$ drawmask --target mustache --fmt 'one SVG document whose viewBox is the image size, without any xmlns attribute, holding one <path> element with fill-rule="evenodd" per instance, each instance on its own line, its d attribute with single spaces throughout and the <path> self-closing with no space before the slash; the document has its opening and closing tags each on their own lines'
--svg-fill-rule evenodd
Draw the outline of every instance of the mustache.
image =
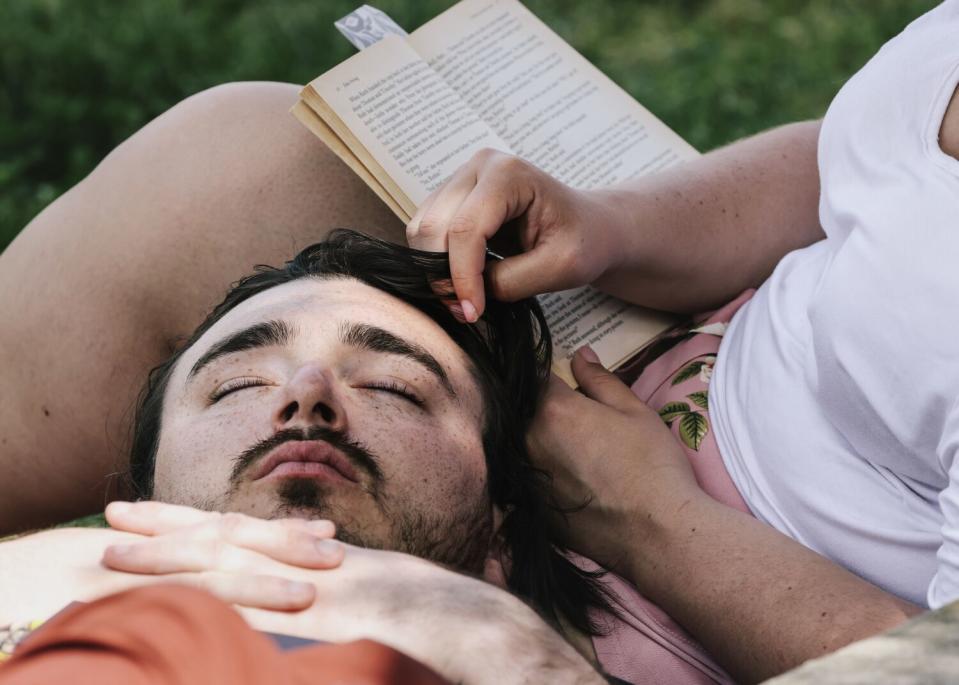
<svg viewBox="0 0 959 685">
<path fill-rule="evenodd" d="M 362 444 L 349 438 L 346 434 L 321 426 L 313 426 L 307 430 L 292 428 L 282 430 L 254 444 L 234 459 L 234 464 L 230 479 L 231 485 L 236 486 L 241 477 L 256 463 L 274 449 L 288 441 L 324 441 L 345 455 L 352 465 L 366 472 L 372 480 L 375 489 L 383 482 L 384 476 L 377 457 Z"/>
</svg>

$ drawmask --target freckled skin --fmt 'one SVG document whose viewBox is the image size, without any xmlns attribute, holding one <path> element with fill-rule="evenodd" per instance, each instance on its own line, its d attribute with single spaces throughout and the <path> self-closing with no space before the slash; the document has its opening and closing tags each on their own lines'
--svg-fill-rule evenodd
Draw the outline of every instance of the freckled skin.
<svg viewBox="0 0 959 685">
<path fill-rule="evenodd" d="M 342 530 L 361 535 L 373 546 L 400 549 L 395 522 L 403 514 L 424 516 L 428 521 L 456 515 L 469 507 L 484 506 L 493 515 L 486 491 L 486 469 L 482 443 L 482 398 L 470 374 L 463 351 L 433 321 L 410 306 L 378 290 L 351 279 L 302 279 L 270 289 L 242 303 L 215 324 L 179 361 L 167 388 L 156 464 L 155 499 L 265 517 L 298 514 L 284 510 L 278 491 L 284 481 L 253 481 L 249 472 L 231 487 L 230 476 L 235 458 L 253 445 L 283 429 L 328 425 L 342 431 L 377 457 L 384 476 L 381 507 L 370 493 L 371 476 L 359 468 L 360 484 L 322 483 L 330 516 Z M 354 349 L 338 341 L 342 322 L 373 324 L 426 349 L 444 368 L 457 395 L 451 399 L 436 378 L 416 362 L 400 356 Z M 234 353 L 213 362 L 188 382 L 188 369 L 219 340 L 251 324 L 283 319 L 298 331 L 290 344 Z M 211 404 L 210 395 L 240 378 L 255 378 L 261 385 L 238 390 Z M 393 393 L 368 386 L 385 382 L 400 384 L 422 400 L 422 408 Z M 294 401 L 298 410 L 288 418 L 284 413 Z"/>
</svg>

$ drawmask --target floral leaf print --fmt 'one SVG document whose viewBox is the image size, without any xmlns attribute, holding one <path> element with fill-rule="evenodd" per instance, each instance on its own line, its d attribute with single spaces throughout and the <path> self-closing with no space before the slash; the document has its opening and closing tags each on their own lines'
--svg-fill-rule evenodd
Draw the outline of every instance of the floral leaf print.
<svg viewBox="0 0 959 685">
<path fill-rule="evenodd" d="M 695 361 L 691 362 L 677 373 L 671 381 L 671 385 L 674 386 L 695 376 L 699 373 L 702 368 L 707 362 L 703 361 Z"/>
<path fill-rule="evenodd" d="M 708 391 L 699 391 L 687 395 L 688 400 L 689 399 L 698 406 L 704 409 L 708 410 Z"/>
<path fill-rule="evenodd" d="M 699 380 L 704 383 L 708 385 L 710 382 L 714 367 L 711 362 L 704 363 L 699 372 Z"/>
<path fill-rule="evenodd" d="M 698 451 L 702 442 L 708 431 L 708 421 L 702 414 L 694 412 L 689 412 L 682 416 L 679 423 L 679 431 L 680 437 L 684 443 L 693 450 Z"/>
<path fill-rule="evenodd" d="M 669 402 L 659 410 L 659 415 L 668 426 L 678 417 L 690 411 L 690 404 L 683 402 Z"/>
</svg>

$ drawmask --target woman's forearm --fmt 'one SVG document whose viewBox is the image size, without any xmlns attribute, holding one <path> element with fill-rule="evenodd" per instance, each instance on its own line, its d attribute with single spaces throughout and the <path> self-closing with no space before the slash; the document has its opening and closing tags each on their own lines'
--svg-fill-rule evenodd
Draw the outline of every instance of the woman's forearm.
<svg viewBox="0 0 959 685">
<path fill-rule="evenodd" d="M 702 311 L 726 302 L 747 288 L 759 286 L 785 254 L 823 238 L 818 218 L 819 184 L 817 149 L 820 121 L 810 121 L 783 126 L 737 142 L 667 171 L 594 193 L 612 210 L 611 244 L 616 244 L 615 262 L 595 285 L 621 298 L 641 305 L 673 311 Z"/>
<path fill-rule="evenodd" d="M 703 496 L 687 500 L 675 510 L 664 509 L 659 516 L 633 518 L 632 539 L 642 541 L 630 558 L 629 570 L 636 585 L 700 641 L 739 682 L 757 682 L 850 643 L 890 628 L 922 610 L 881 590 L 757 520 Z"/>
</svg>

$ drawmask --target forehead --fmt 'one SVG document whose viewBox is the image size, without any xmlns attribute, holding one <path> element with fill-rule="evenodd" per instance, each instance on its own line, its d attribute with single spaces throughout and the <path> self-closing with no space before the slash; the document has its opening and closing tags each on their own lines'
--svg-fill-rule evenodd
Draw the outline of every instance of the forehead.
<svg viewBox="0 0 959 685">
<path fill-rule="evenodd" d="M 182 384 L 189 370 L 197 360 L 217 342 L 226 336 L 252 325 L 272 320 L 282 320 L 295 325 L 299 335 L 319 336 L 332 343 L 344 322 L 367 324 L 380 327 L 426 348 L 446 369 L 454 383 L 463 383 L 469 362 L 462 350 L 435 321 L 407 303 L 355 279 L 346 277 L 328 278 L 306 277 L 268 289 L 237 305 L 206 331 L 182 356 L 174 373 L 173 382 Z"/>
</svg>

